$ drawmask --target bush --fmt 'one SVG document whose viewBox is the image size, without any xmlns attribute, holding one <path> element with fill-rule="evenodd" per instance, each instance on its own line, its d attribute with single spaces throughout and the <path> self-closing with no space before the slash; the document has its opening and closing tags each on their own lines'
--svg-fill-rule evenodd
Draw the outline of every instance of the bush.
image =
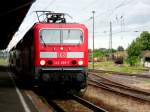
<svg viewBox="0 0 150 112">
<path fill-rule="evenodd" d="M 130 66 L 134 66 L 138 64 L 139 60 L 139 57 L 137 56 L 130 56 L 132 57 L 128 57 L 126 61 L 127 61 L 127 62 Z"/>
</svg>

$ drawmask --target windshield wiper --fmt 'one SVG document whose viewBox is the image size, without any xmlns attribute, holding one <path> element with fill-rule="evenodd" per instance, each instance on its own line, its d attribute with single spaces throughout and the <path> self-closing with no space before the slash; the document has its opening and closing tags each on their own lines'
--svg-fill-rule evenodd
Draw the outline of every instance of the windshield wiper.
<svg viewBox="0 0 150 112">
<path fill-rule="evenodd" d="M 42 35 L 40 35 L 40 38 L 45 47 L 46 47 L 46 44 L 43 39 Z"/>
</svg>

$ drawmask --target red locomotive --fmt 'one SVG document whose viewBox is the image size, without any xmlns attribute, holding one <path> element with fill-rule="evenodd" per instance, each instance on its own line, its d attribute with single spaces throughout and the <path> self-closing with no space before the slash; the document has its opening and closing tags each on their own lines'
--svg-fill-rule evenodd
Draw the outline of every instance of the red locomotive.
<svg viewBox="0 0 150 112">
<path fill-rule="evenodd" d="M 46 14 L 46 18 L 45 21 L 40 21 L 33 26 L 26 34 L 22 40 L 17 44 L 17 46 L 10 51 L 10 66 L 12 70 L 20 76 L 23 77 L 27 77 L 31 79 L 38 84 L 40 83 L 45 84 L 49 86 L 59 86 L 69 88 L 73 88 L 79 90 L 86 87 L 87 72 L 88 60 L 88 31 L 86 27 L 82 24 L 72 23 L 66 23 L 66 21 L 63 13 L 53 13 L 45 11 L 38 11 Z"/>
</svg>

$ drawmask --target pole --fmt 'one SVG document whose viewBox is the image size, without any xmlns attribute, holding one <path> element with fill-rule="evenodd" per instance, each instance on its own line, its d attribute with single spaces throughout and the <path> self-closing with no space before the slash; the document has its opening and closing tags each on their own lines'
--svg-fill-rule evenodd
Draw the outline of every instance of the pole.
<svg viewBox="0 0 150 112">
<path fill-rule="evenodd" d="M 95 11 L 92 11 L 93 15 L 93 49 L 92 56 L 92 60 L 93 70 L 94 68 L 94 17 Z"/>
<path fill-rule="evenodd" d="M 109 44 L 110 56 L 112 59 L 112 24 L 110 20 L 110 31 Z"/>
</svg>

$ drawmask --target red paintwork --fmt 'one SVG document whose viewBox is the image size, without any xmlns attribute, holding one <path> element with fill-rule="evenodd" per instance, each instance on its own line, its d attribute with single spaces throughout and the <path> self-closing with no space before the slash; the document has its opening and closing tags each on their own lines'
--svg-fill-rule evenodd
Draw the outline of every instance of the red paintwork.
<svg viewBox="0 0 150 112">
<path fill-rule="evenodd" d="M 63 53 L 60 55 L 64 55 L 64 58 L 52 58 L 50 59 L 44 58 L 44 60 L 49 61 L 47 60 L 52 60 L 53 62 L 53 64 L 52 65 L 46 64 L 46 66 L 79 66 L 78 64 L 74 65 L 71 62 L 74 60 L 79 61 L 81 60 L 85 63 L 81 66 L 87 67 L 88 65 L 88 31 L 86 27 L 82 24 L 75 24 L 77 23 L 71 24 L 56 24 L 36 23 L 34 26 L 34 38 L 35 54 L 35 66 L 41 66 L 40 64 L 40 60 L 43 60 L 41 59 L 40 58 L 40 52 L 58 52 Z M 74 28 L 78 29 L 78 28 L 82 30 L 83 32 L 83 43 L 79 45 L 47 45 L 45 48 L 44 46 L 40 44 L 39 33 L 40 30 L 44 28 L 72 28 L 70 29 Z M 78 58 L 74 59 L 70 58 L 65 58 L 66 52 L 84 52 L 84 58 Z M 60 47 L 62 47 L 64 48 L 61 52 Z M 65 64 L 64 62 L 65 60 Z"/>
</svg>

